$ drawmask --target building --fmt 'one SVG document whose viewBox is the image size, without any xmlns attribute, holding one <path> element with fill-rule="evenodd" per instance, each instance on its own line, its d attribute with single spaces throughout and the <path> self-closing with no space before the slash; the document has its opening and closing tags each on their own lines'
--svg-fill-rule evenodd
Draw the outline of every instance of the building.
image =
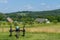
<svg viewBox="0 0 60 40">
<path fill-rule="evenodd" d="M 39 23 L 49 23 L 51 22 L 47 19 L 43 18 L 36 18 L 36 20 L 35 21 Z"/>
</svg>

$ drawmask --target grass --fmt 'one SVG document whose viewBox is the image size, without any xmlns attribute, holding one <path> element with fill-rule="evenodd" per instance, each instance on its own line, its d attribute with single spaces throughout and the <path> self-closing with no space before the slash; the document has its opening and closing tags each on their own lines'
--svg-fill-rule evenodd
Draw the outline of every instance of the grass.
<svg viewBox="0 0 60 40">
<path fill-rule="evenodd" d="M 26 32 L 26 36 L 25 37 L 19 36 L 19 39 L 16 38 L 15 36 L 9 37 L 9 33 L 7 32 L 0 32 L 0 40 L 56 40 L 60 40 L 60 33 L 47 33 L 41 32 L 43 33 L 37 32 L 33 32 L 35 33 L 30 32 Z M 60 28 L 60 23 L 54 24 L 55 23 L 45 24 L 36 24 L 36 23 L 32 25 L 28 25 L 27 23 L 26 28 L 30 28 L 41 27 L 51 27 L 56 28 Z M 1 28 L 9 28 L 10 25 L 7 25 L 7 22 L 6 25 L 3 25 L 3 23 L 0 27 Z M 24 25 L 20 24 L 18 25 L 21 27 Z M 13 34 L 15 34 L 14 32 Z M 14 28 L 14 25 L 13 26 Z"/>
<path fill-rule="evenodd" d="M 14 36 L 10 37 L 9 36 L 8 37 L 9 33 L 0 33 L 0 40 L 56 40 L 60 40 L 60 34 L 58 33 L 26 33 L 26 36 L 24 37 L 20 36 L 19 39 L 18 39 Z"/>
<path fill-rule="evenodd" d="M 60 27 L 60 23 L 54 24 L 55 23 L 46 24 L 42 23 L 44 24 L 39 24 L 35 23 L 31 25 L 29 24 L 24 25 L 28 28 L 33 27 Z M 9 28 L 11 26 L 7 24 L 9 23 L 5 22 L 5 24 L 1 23 L 0 24 L 0 28 Z M 23 27 L 23 24 L 18 23 L 19 26 L 22 27 Z M 12 27 L 16 27 L 13 25 L 12 23 Z"/>
</svg>

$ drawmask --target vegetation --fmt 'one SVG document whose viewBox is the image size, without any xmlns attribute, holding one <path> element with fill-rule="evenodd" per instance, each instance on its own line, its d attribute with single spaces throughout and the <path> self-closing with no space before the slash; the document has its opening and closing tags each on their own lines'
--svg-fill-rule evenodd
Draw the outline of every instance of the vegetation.
<svg viewBox="0 0 60 40">
<path fill-rule="evenodd" d="M 20 36 L 20 38 L 18 39 L 13 35 L 12 37 L 9 37 L 9 33 L 0 33 L 0 40 L 56 40 L 60 40 L 60 34 L 58 33 L 28 33 L 30 32 L 26 33 L 26 36 L 24 37 Z"/>
<path fill-rule="evenodd" d="M 33 32 L 35 33 L 30 32 L 26 32 L 26 36 L 24 37 L 20 36 L 20 38 L 18 39 L 15 38 L 15 36 L 9 37 L 8 35 L 10 34 L 8 32 L 4 32 L 3 29 L 4 31 L 4 29 L 8 31 L 9 28 L 10 27 L 10 23 L 8 22 L 7 22 L 6 18 L 9 17 L 10 17 L 15 21 L 19 21 L 17 22 L 20 27 L 23 27 L 23 24 L 21 23 L 24 23 L 26 27 L 27 29 L 27 27 L 30 28 L 30 27 L 33 28 L 39 27 L 37 28 L 42 27 L 55 28 L 56 28 L 56 30 L 60 28 L 60 9 L 56 10 L 46 11 L 22 11 L 9 13 L 0 13 L 0 27 L 1 29 L 2 28 L 3 33 L 2 31 L 1 33 L 0 31 L 0 40 L 60 40 L 60 33 L 49 33 L 45 32 L 47 33 L 43 32 L 39 33 L 41 32 Z M 41 24 L 36 22 L 35 21 L 36 18 L 46 18 L 50 20 L 52 22 L 49 24 L 44 24 L 45 22 Z M 13 29 L 15 27 L 13 23 L 12 22 Z M 6 29 L 4 28 L 8 28 L 8 29 Z M 56 25 L 56 23 L 57 23 L 57 24 Z M 0 28 L 0 30 L 1 31 L 1 30 Z M 32 28 L 32 30 L 33 30 L 33 29 Z M 15 33 L 14 32 L 14 34 L 15 34 Z"/>
<path fill-rule="evenodd" d="M 9 13 L 0 13 L 0 21 L 7 21 L 6 18 L 6 17 L 10 17 L 15 21 L 24 21 L 22 20 L 27 21 L 33 21 L 37 18 L 46 18 L 50 20 L 52 23 L 55 19 L 57 22 L 60 22 L 60 9 L 56 10 L 46 11 L 21 11 Z"/>
</svg>

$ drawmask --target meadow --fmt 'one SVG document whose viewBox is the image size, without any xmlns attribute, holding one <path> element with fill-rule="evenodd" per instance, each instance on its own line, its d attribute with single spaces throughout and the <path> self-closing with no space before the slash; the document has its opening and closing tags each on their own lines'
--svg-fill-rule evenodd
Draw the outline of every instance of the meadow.
<svg viewBox="0 0 60 40">
<path fill-rule="evenodd" d="M 27 24 L 25 25 L 26 27 L 26 32 L 25 37 L 23 37 L 20 35 L 18 39 L 14 36 L 15 34 L 14 32 L 12 37 L 9 37 L 9 29 L 10 25 L 7 24 L 9 23 L 3 24 L 3 22 L 0 26 L 0 29 L 6 30 L 8 31 L 6 31 L 0 32 L 0 40 L 60 40 L 60 23 L 54 24 L 55 23 L 45 24 L 36 24 L 36 23 L 31 25 Z M 22 29 L 23 25 L 23 24 L 19 24 L 19 25 Z M 14 29 L 14 27 L 16 26 L 12 25 Z M 6 29 L 6 28 L 7 28 L 8 29 Z M 0 31 L 1 31 L 2 30 L 0 30 Z M 46 31 L 45 32 L 45 30 L 46 30 Z M 50 32 L 50 30 L 51 30 L 51 31 Z"/>
<path fill-rule="evenodd" d="M 43 33 L 45 32 L 39 33 L 35 33 L 37 32 L 33 33 L 27 32 L 26 33 L 25 37 L 23 37 L 20 35 L 21 36 L 17 39 L 14 35 L 11 37 L 9 37 L 9 33 L 0 33 L 0 40 L 60 40 L 60 34 L 58 33 Z"/>
</svg>

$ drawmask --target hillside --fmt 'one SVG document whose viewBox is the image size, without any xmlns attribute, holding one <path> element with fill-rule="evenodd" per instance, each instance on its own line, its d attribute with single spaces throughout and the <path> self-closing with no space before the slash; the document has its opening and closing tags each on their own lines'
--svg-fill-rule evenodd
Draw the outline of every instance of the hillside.
<svg viewBox="0 0 60 40">
<path fill-rule="evenodd" d="M 16 12 L 8 13 L 5 14 L 6 15 L 14 19 L 15 20 L 20 20 L 21 22 L 20 18 L 21 19 L 23 15 L 26 19 L 26 17 L 29 18 L 35 18 L 33 19 L 40 18 L 48 18 L 51 22 L 52 20 L 56 20 L 60 21 L 59 17 L 60 19 L 60 9 L 58 9 L 56 10 L 44 11 L 20 11 Z M 0 13 L 0 14 L 2 17 L 3 18 L 5 17 L 3 16 L 4 14 L 3 15 Z M 2 20 L 3 20 L 4 19 L 2 19 Z"/>
<path fill-rule="evenodd" d="M 15 16 L 19 15 L 24 14 L 26 15 L 38 17 L 38 16 L 42 17 L 41 16 L 43 17 L 48 16 L 59 16 L 60 14 L 60 9 L 58 9 L 56 10 L 45 11 L 21 11 L 9 13 L 6 14 L 13 16 L 14 14 L 14 16 L 17 15 Z"/>
</svg>

